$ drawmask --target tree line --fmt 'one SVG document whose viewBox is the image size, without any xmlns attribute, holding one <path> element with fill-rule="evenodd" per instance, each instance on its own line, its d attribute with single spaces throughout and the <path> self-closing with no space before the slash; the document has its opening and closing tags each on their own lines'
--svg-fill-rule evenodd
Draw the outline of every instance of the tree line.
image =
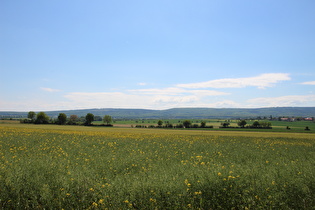
<svg viewBox="0 0 315 210">
<path fill-rule="evenodd" d="M 202 120 L 200 124 L 194 124 L 189 120 L 185 120 L 181 123 L 173 125 L 167 121 L 163 124 L 163 122 L 162 120 L 158 120 L 156 127 L 155 125 L 137 125 L 134 127 L 139 128 L 213 128 L 213 126 L 212 125 L 208 126 L 206 125 L 206 121 Z M 230 126 L 230 122 L 228 121 L 222 122 L 220 127 L 218 128 L 248 128 L 267 129 L 271 129 L 272 127 L 271 123 L 266 121 L 254 121 L 251 125 L 247 125 L 247 122 L 244 120 L 239 120 L 237 124 L 239 126 L 237 127 Z"/>
<path fill-rule="evenodd" d="M 271 122 L 263 121 L 257 121 L 257 120 L 252 123 L 252 125 L 247 125 L 247 124 L 246 120 L 239 120 L 237 124 L 240 127 L 231 127 L 229 122 L 228 121 L 221 123 L 221 127 L 219 128 L 256 128 L 271 129 L 272 127 Z"/>
<path fill-rule="evenodd" d="M 79 117 L 76 115 L 70 115 L 69 117 L 64 113 L 59 113 L 58 117 L 56 118 L 50 118 L 45 112 L 41 112 L 37 113 L 30 111 L 28 114 L 26 119 L 21 119 L 20 123 L 25 123 L 44 124 L 48 124 L 69 125 L 84 125 L 89 126 L 93 125 L 92 122 L 95 121 L 96 117 L 91 113 L 87 113 L 85 117 Z M 102 119 L 104 123 L 103 126 L 114 126 L 111 124 L 113 120 L 111 116 L 109 115 L 105 115 Z M 100 117 L 98 116 L 97 116 L 98 119 Z"/>
<path fill-rule="evenodd" d="M 206 126 L 206 121 L 201 121 L 200 125 L 198 124 L 194 124 L 189 120 L 185 120 L 181 123 L 173 125 L 171 122 L 170 124 L 167 120 L 163 125 L 163 121 L 162 120 L 158 120 L 156 127 L 155 125 L 148 125 L 150 126 L 142 125 L 137 125 L 134 127 L 139 128 L 213 128 L 213 126 Z M 132 126 L 133 128 L 133 125 Z"/>
</svg>

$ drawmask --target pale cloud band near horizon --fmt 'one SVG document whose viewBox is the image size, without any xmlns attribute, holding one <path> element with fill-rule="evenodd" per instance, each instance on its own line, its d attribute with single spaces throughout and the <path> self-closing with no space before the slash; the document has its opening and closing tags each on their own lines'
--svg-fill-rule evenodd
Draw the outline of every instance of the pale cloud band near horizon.
<svg viewBox="0 0 315 210">
<path fill-rule="evenodd" d="M 299 84 L 306 85 L 315 85 L 315 81 L 310 81 L 301 83 Z"/>
<path fill-rule="evenodd" d="M 251 106 L 255 104 L 259 104 L 261 108 L 262 107 L 279 107 L 296 106 L 300 106 L 311 102 L 315 102 L 315 95 L 313 94 L 309 95 L 291 95 L 276 97 L 265 97 L 255 98 L 247 100 L 247 103 Z"/>
<path fill-rule="evenodd" d="M 40 89 L 47 92 L 59 92 L 62 90 L 50 88 L 45 87 L 41 87 Z"/>
<path fill-rule="evenodd" d="M 235 100 L 235 91 L 218 91 L 217 88 L 241 88 L 252 87 L 264 89 L 268 87 L 272 87 L 280 82 L 290 80 L 289 74 L 279 73 L 273 73 L 269 74 L 263 74 L 253 77 L 248 77 L 232 79 L 225 79 L 211 80 L 207 82 L 181 84 L 177 85 L 176 84 L 163 88 L 147 88 L 125 89 L 113 92 L 109 91 L 91 92 L 67 92 L 63 90 L 45 87 L 41 87 L 40 90 L 53 94 L 56 92 L 64 92 L 59 101 L 51 101 L 41 102 L 41 98 L 34 98 L 26 103 L 26 100 L 13 102 L 7 101 L 0 101 L 0 107 L 9 107 L 5 109 L 17 109 L 21 107 L 32 110 L 43 110 L 95 108 L 135 108 L 158 109 L 165 109 L 179 107 L 204 107 L 227 108 L 251 108 L 266 107 L 289 106 L 313 106 L 315 99 L 315 95 L 310 91 L 311 95 L 284 95 L 276 97 L 261 97 L 252 95 L 242 101 Z M 300 85 L 314 85 L 315 81 L 306 81 L 308 82 L 298 83 Z M 144 85 L 149 83 L 140 83 Z M 214 88 L 217 90 L 210 90 Z"/>
<path fill-rule="evenodd" d="M 260 89 L 265 89 L 265 88 L 274 86 L 274 84 L 278 83 L 278 82 L 291 80 L 291 79 L 287 73 L 270 73 L 268 74 L 262 74 L 258 76 L 254 77 L 235 78 L 231 78 L 212 80 L 204 82 L 195 83 L 181 84 L 175 85 L 178 87 L 195 89 L 200 88 L 244 88 L 249 86 L 256 87 Z"/>
</svg>

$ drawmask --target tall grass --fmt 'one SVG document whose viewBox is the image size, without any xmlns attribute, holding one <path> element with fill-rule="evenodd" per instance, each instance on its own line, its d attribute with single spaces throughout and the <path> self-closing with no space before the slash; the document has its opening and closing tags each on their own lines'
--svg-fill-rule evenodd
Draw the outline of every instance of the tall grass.
<svg viewBox="0 0 315 210">
<path fill-rule="evenodd" d="M 107 208 L 112 209 L 195 209 L 199 208 L 206 209 L 255 209 L 259 208 L 280 209 L 312 209 L 315 205 L 314 195 L 315 191 L 315 161 L 314 138 L 291 138 L 260 136 L 255 137 L 237 136 L 214 135 L 166 133 L 162 131 L 154 133 L 138 133 L 131 129 L 123 132 L 112 130 L 108 132 L 43 129 L 0 127 L 0 206 L 4 209 L 24 208 L 29 209 L 103 209 Z"/>
</svg>

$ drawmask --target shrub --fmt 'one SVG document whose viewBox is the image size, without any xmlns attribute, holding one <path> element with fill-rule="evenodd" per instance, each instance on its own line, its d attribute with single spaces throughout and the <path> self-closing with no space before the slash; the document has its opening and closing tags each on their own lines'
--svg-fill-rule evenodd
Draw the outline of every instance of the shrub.
<svg viewBox="0 0 315 210">
<path fill-rule="evenodd" d="M 183 122 L 183 126 L 186 128 L 190 128 L 191 126 L 191 121 L 189 120 L 184 120 Z"/>
<path fill-rule="evenodd" d="M 168 123 L 164 126 L 167 128 L 173 128 L 173 124 L 169 123 Z"/>
<path fill-rule="evenodd" d="M 184 128 L 184 126 L 181 122 L 180 124 L 178 124 L 174 127 L 179 128 Z"/>
<path fill-rule="evenodd" d="M 192 127 L 195 128 L 199 128 L 199 125 L 197 124 L 193 124 Z"/>
</svg>

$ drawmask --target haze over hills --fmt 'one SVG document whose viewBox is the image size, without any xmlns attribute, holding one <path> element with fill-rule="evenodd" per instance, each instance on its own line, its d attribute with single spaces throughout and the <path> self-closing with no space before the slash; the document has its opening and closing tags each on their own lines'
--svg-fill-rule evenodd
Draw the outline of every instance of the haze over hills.
<svg viewBox="0 0 315 210">
<path fill-rule="evenodd" d="M 164 110 L 135 109 L 116 109 L 112 108 L 96 109 L 69 110 L 51 111 L 44 112 L 51 117 L 57 117 L 59 113 L 64 113 L 68 116 L 73 115 L 84 116 L 88 113 L 92 113 L 96 116 L 100 116 L 109 115 L 117 119 L 162 119 L 174 119 L 185 118 L 190 119 L 205 118 L 240 118 L 264 116 L 268 117 L 271 115 L 274 117 L 280 117 L 284 116 L 289 117 L 295 116 L 296 117 L 315 117 L 315 107 L 273 107 L 271 108 L 176 108 Z M 27 112 L 18 112 L 0 111 L 0 118 L 23 118 L 27 117 Z"/>
</svg>

